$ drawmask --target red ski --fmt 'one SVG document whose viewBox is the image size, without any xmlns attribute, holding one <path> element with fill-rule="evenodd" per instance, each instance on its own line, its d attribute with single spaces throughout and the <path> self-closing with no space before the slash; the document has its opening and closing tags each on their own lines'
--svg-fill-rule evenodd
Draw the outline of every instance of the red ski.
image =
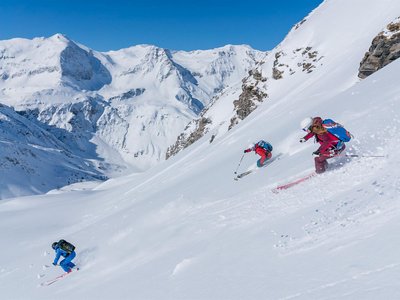
<svg viewBox="0 0 400 300">
<path fill-rule="evenodd" d="M 77 271 L 80 269 L 78 268 L 74 269 L 72 269 L 72 272 L 68 273 L 63 273 L 63 274 L 56 277 L 47 281 L 41 283 L 40 286 L 48 286 L 64 278 L 68 275 L 75 271 Z"/>
<path fill-rule="evenodd" d="M 277 193 L 282 190 L 285 190 L 290 188 L 307 180 L 317 175 L 318 174 L 314 172 L 306 176 L 289 183 L 282 185 L 275 187 L 277 188 L 272 189 L 272 192 Z"/>
</svg>

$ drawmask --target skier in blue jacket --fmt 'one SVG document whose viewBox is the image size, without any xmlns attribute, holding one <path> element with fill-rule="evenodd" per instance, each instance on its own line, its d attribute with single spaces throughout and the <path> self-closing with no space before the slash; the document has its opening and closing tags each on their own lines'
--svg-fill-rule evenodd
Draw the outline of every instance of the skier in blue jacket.
<svg viewBox="0 0 400 300">
<path fill-rule="evenodd" d="M 71 262 L 75 258 L 76 254 L 75 251 L 69 252 L 65 250 L 60 247 L 60 242 L 53 242 L 52 247 L 55 251 L 56 255 L 52 265 L 56 266 L 61 256 L 65 258 L 60 262 L 59 266 L 60 265 L 62 267 L 65 272 L 70 273 L 75 266 L 75 264 Z"/>
</svg>

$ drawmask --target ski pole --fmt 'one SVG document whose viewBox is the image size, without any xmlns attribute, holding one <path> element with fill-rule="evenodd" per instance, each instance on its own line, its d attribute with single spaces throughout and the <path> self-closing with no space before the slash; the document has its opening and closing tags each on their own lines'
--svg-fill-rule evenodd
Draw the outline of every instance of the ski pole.
<svg viewBox="0 0 400 300">
<path fill-rule="evenodd" d="M 386 155 L 366 155 L 348 154 L 341 154 L 335 155 L 323 154 L 321 155 L 329 158 L 338 157 L 356 157 L 373 158 L 384 158 L 388 156 Z"/>
<path fill-rule="evenodd" d="M 244 157 L 244 154 L 243 154 L 236 169 L 234 173 L 235 174 L 237 174 L 237 172 L 239 168 Z"/>
<path fill-rule="evenodd" d="M 351 154 L 347 154 L 343 156 L 350 157 L 364 157 L 368 158 L 366 157 L 377 158 L 384 158 L 388 156 L 380 155 L 363 155 Z"/>
</svg>

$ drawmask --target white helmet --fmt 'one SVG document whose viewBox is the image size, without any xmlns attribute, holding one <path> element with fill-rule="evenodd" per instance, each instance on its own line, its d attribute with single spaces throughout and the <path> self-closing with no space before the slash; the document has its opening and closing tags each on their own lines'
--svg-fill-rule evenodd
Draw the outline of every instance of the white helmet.
<svg viewBox="0 0 400 300">
<path fill-rule="evenodd" d="M 301 128 L 302 129 L 306 131 L 312 126 L 313 122 L 313 118 L 312 117 L 308 117 L 303 120 L 302 120 L 300 124 Z"/>
</svg>

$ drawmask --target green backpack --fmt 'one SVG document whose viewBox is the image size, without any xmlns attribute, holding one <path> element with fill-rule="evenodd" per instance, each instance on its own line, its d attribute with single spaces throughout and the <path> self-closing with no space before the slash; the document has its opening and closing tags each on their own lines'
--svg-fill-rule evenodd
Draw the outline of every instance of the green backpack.
<svg viewBox="0 0 400 300">
<path fill-rule="evenodd" d="M 63 250 L 69 254 L 73 252 L 75 250 L 75 246 L 68 242 L 62 239 L 58 242 L 59 247 Z"/>
</svg>

